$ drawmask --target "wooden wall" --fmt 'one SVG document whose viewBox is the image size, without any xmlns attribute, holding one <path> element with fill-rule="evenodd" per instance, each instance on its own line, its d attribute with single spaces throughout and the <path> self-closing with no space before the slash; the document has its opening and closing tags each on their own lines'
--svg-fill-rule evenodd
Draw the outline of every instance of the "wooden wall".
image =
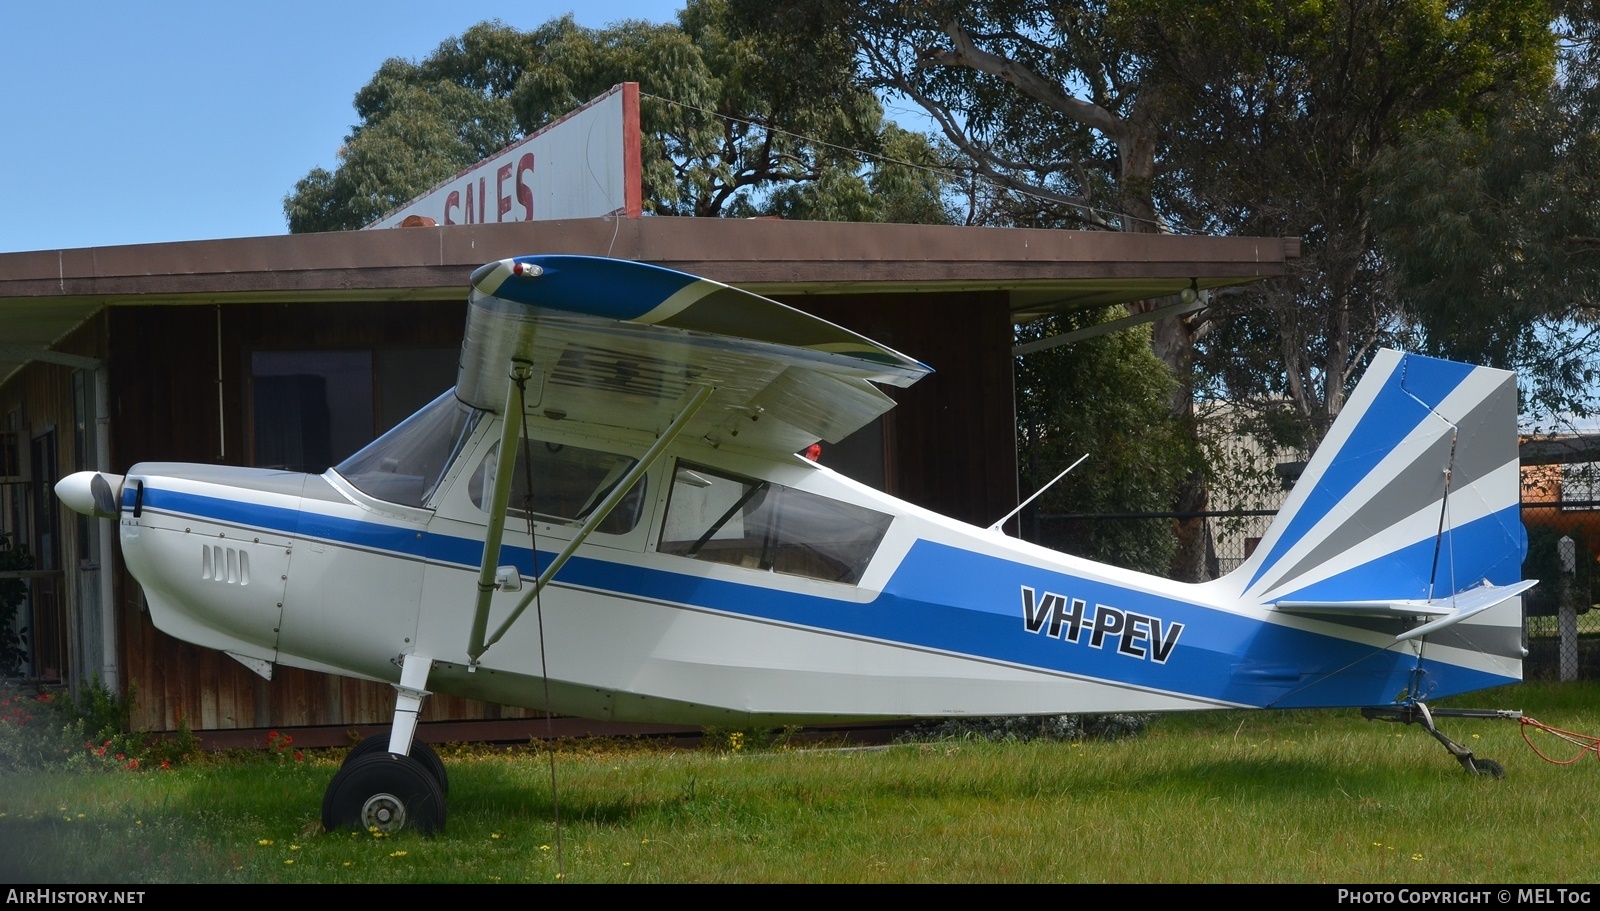
<svg viewBox="0 0 1600 911">
<path fill-rule="evenodd" d="M 113 462 L 119 472 L 142 460 L 192 461 L 247 465 L 249 354 L 257 350 L 459 346 L 465 318 L 465 303 L 366 303 L 140 307 L 112 310 L 110 327 L 115 439 Z M 136 689 L 135 726 L 150 730 L 173 730 L 182 720 L 196 730 L 389 723 L 395 705 L 392 687 L 279 666 L 267 682 L 221 652 L 189 645 L 158 631 L 151 622 L 136 582 L 124 575 L 119 601 L 125 677 Z M 528 717 L 527 711 L 439 695 L 425 702 L 423 721 Z M 221 399 L 219 404 L 219 333 L 221 357 Z"/>
<path fill-rule="evenodd" d="M 1015 413 L 1013 392 L 1012 333 L 1007 297 L 1002 291 L 973 293 L 827 296 L 801 297 L 786 302 L 858 332 L 933 367 L 934 372 L 908 389 L 883 388 L 899 404 L 888 416 L 891 493 L 910 502 L 966 522 L 986 527 L 1017 505 Z"/>
</svg>

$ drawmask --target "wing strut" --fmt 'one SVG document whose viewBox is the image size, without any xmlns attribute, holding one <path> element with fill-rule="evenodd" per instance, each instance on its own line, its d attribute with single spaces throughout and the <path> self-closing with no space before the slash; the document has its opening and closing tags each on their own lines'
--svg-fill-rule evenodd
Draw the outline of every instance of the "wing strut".
<svg viewBox="0 0 1600 911">
<path fill-rule="evenodd" d="M 477 602 L 468 649 L 469 667 L 475 667 L 483 653 L 500 639 L 587 538 L 622 500 L 637 481 L 657 462 L 713 393 L 712 387 L 697 386 L 682 409 L 646 452 L 622 478 L 614 484 L 604 500 L 588 514 L 574 536 L 540 574 L 531 591 L 525 594 L 509 615 L 492 634 L 485 638 L 490 600 L 496 588 L 496 570 L 514 466 L 516 444 L 522 421 L 521 402 L 512 403 L 518 387 L 515 382 L 508 392 L 499 458 L 501 464 L 496 478 L 484 555 L 479 577 Z M 514 369 L 513 380 L 519 376 Z"/>
</svg>

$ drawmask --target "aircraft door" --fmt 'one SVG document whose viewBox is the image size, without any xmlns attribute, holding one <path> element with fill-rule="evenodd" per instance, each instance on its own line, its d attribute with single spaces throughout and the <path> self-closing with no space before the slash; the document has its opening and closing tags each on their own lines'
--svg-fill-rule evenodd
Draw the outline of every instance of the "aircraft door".
<svg viewBox="0 0 1600 911">
<path fill-rule="evenodd" d="M 343 526 L 310 509 L 302 510 L 296 548 L 284 598 L 284 614 L 279 649 L 285 663 L 387 679 L 396 675 L 395 657 L 412 649 L 423 575 L 421 548 L 429 527 L 425 519 L 396 525 L 391 515 L 385 523 L 361 523 L 367 528 L 356 534 L 342 531 Z"/>
</svg>

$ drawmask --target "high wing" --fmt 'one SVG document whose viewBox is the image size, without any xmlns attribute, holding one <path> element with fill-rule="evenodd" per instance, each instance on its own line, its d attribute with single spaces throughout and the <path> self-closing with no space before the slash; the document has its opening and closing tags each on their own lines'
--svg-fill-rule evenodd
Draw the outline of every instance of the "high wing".
<svg viewBox="0 0 1600 911">
<path fill-rule="evenodd" d="M 641 263 L 583 256 L 526 256 L 490 263 L 474 271 L 456 395 L 468 405 L 503 414 L 502 435 L 467 652 L 474 666 L 485 650 L 499 640 L 633 486 L 661 458 L 672 441 L 689 435 L 716 446 L 771 453 L 793 453 L 820 439 L 835 443 L 891 408 L 895 403 L 872 383 L 906 386 L 932 371 L 925 365 L 857 334 L 774 301 L 695 276 Z M 517 439 L 526 412 L 598 426 L 650 433 L 656 441 L 586 516 L 578 529 L 494 632 L 487 627 L 494 591 L 522 589 L 513 567 L 499 565 Z"/>
<path fill-rule="evenodd" d="M 521 361 L 530 374 L 526 382 L 528 409 L 600 425 L 659 433 L 698 386 L 713 390 L 682 432 L 720 446 L 793 453 L 818 440 L 836 442 L 888 410 L 894 403 L 872 383 L 908 386 L 931 371 L 929 367 L 855 333 L 772 300 L 688 274 L 636 262 L 577 256 L 527 256 L 493 262 L 474 271 L 457 391 L 458 398 L 472 406 L 500 413 L 505 406 L 511 365 Z"/>
</svg>

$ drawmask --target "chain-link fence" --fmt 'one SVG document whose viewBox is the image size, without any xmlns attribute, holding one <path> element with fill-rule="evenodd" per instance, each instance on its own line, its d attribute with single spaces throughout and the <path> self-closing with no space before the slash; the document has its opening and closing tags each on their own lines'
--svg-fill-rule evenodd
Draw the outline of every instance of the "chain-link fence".
<svg viewBox="0 0 1600 911">
<path fill-rule="evenodd" d="M 1541 582 L 1524 596 L 1525 632 L 1529 654 L 1523 665 L 1525 679 L 1600 679 L 1600 610 L 1591 609 L 1600 603 L 1600 501 L 1524 502 L 1523 519 L 1528 531 L 1529 549 L 1523 575 Z M 1071 553 L 1075 544 L 1090 537 L 1091 523 L 1184 523 L 1199 527 L 1207 544 L 1206 577 L 1217 578 L 1239 567 L 1253 552 L 1276 514 L 1272 511 L 1258 510 L 1225 513 L 1076 515 L 1037 515 L 1024 523 L 1024 536 L 1037 543 Z M 1563 563 L 1562 537 L 1572 540 L 1570 561 Z M 1561 609 L 1565 598 L 1572 608 L 1564 617 Z M 1565 638 L 1561 626 L 1569 625 Z"/>
<path fill-rule="evenodd" d="M 1596 572 L 1600 545 L 1600 500 L 1567 501 L 1523 503 L 1523 520 L 1528 531 L 1529 549 L 1523 576 L 1540 580 L 1540 584 L 1524 596 L 1527 641 L 1530 654 L 1525 663 L 1525 677 L 1532 679 L 1600 679 L 1600 612 L 1591 609 L 1600 599 L 1600 572 Z"/>
</svg>

